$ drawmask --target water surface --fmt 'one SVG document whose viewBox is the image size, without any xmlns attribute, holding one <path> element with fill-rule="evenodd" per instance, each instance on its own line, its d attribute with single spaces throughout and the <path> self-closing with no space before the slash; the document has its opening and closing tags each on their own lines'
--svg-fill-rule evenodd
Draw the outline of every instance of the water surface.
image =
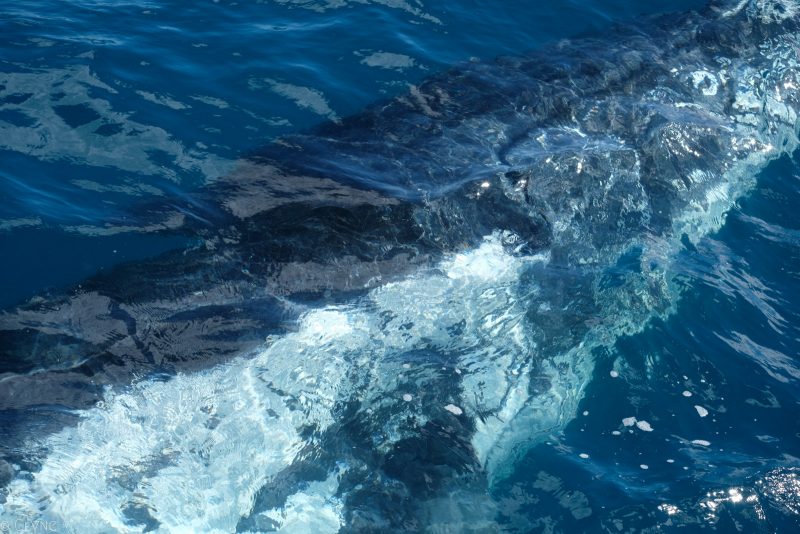
<svg viewBox="0 0 800 534">
<path fill-rule="evenodd" d="M 203 1 L 40 1 L 10 2 L 0 8 L 0 306 L 6 309 L 37 295 L 57 294 L 113 266 L 199 246 L 197 237 L 169 230 L 160 216 L 165 205 L 199 220 L 208 215 L 195 193 L 232 172 L 242 159 L 278 137 L 351 116 L 370 104 L 404 94 L 412 86 L 459 63 L 517 55 L 567 37 L 603 35 L 619 22 L 636 25 L 639 15 L 701 8 L 704 2 L 603 0 L 535 2 L 347 0 Z M 800 161 L 796 153 L 773 162 L 757 176 L 756 187 L 733 207 L 719 230 L 695 242 L 686 241 L 675 262 L 676 309 L 649 321 L 641 332 L 619 337 L 613 345 L 594 350 L 595 365 L 584 394 L 566 426 L 524 454 L 509 477 L 491 489 L 500 527 L 512 532 L 632 532 L 645 531 L 795 532 L 800 526 L 800 312 Z M 513 316 L 500 332 L 513 338 L 514 319 L 534 312 L 499 289 L 517 286 L 503 278 L 516 264 L 490 241 L 476 254 L 444 258 L 445 280 L 427 274 L 373 295 L 363 316 L 311 315 L 280 342 L 288 352 L 308 342 L 333 343 L 345 331 L 349 345 L 335 354 L 356 358 L 378 342 L 351 325 L 397 312 L 397 334 L 431 310 L 444 317 L 461 305 Z M 133 426 L 114 426 L 109 441 L 136 432 L 131 413 L 157 419 L 161 406 L 185 394 L 191 406 L 199 384 L 213 393 L 240 389 L 242 372 L 258 376 L 247 359 L 199 373 L 160 378 L 109 395 L 107 412 L 91 412 L 84 427 L 57 439 L 102 443 L 85 435 L 117 416 Z M 258 514 L 279 525 L 291 514 L 306 518 L 299 531 L 321 528 L 342 503 L 313 500 L 332 493 L 336 476 L 324 474 L 334 459 L 318 459 L 324 473 L 316 473 L 313 458 L 283 476 L 306 491 L 252 489 L 252 507 L 237 525 L 239 531 L 267 531 Z M 145 491 L 165 494 L 164 507 L 226 508 L 231 501 L 183 502 L 194 488 L 167 485 L 168 475 L 179 478 L 194 466 L 170 464 L 170 450 L 137 466 L 140 477 L 164 469 Z M 267 472 L 273 460 L 253 456 L 252 449 L 283 439 L 291 449 L 296 436 L 279 424 L 271 436 L 244 421 L 236 422 L 242 441 L 231 446 L 231 475 L 249 462 Z M 30 479 L 41 466 L 51 430 L 42 422 L 42 440 L 6 450 L 0 478 Z M 393 336 L 379 342 L 404 348 L 384 370 L 387 384 L 406 369 L 454 369 L 444 350 L 410 350 Z M 130 532 L 158 527 L 143 506 L 126 509 Z M 219 472 L 221 482 L 203 481 L 231 500 L 240 488 Z M 310 369 L 336 378 L 340 362 L 319 357 Z M 3 412 L 4 436 L 15 436 L 23 418 Z M 450 352 L 467 352 L 485 341 L 465 336 Z M 377 499 L 361 486 L 358 501 L 367 515 Z M 79 419 L 72 407 L 48 406 L 35 409 L 63 414 Z M 97 450 L 98 469 L 113 466 L 113 455 Z M 270 312 L 255 306 L 241 313 L 261 319 Z M 16 362 L 1 362 L 0 373 L 11 372 Z M 134 478 L 119 481 L 119 488 L 135 487 Z M 251 409 L 230 400 L 230 411 Z M 410 400 L 426 392 L 408 389 Z M 202 423 L 213 429 L 211 412 Z M 193 429 L 176 425 L 176 435 Z M 408 308 L 392 309 L 401 300 Z"/>
</svg>

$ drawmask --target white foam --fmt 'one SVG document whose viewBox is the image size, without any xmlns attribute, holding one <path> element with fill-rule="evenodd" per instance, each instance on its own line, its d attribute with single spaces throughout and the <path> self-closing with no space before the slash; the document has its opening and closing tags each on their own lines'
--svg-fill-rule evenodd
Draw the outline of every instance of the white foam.
<svg viewBox="0 0 800 534">
<path fill-rule="evenodd" d="M 463 414 L 463 410 L 459 407 L 452 404 L 448 404 L 443 408 L 447 411 L 457 416 L 459 416 Z"/>
<path fill-rule="evenodd" d="M 324 534 L 334 534 L 339 532 L 344 522 L 342 515 L 343 503 L 335 494 L 338 487 L 338 479 L 339 471 L 335 471 L 325 480 L 308 484 L 304 489 L 288 497 L 284 506 L 261 513 L 274 522 L 277 528 L 273 531 L 283 534 L 303 534 L 307 533 Z"/>
<path fill-rule="evenodd" d="M 331 309 L 323 309 L 310 311 L 301 320 L 301 325 L 302 339 L 304 343 L 314 346 L 327 343 L 339 337 L 352 333 L 352 329 L 347 314 L 339 310 Z"/>
<path fill-rule="evenodd" d="M 32 480 L 16 479 L 9 487 L 9 494 L 3 512 L 13 515 L 36 515 L 42 501 L 47 503 L 43 516 L 54 519 L 69 532 L 133 531 L 123 510 L 134 502 L 146 505 L 151 516 L 167 531 L 233 531 L 240 518 L 250 512 L 256 492 L 269 480 L 290 465 L 304 444 L 298 429 L 312 424 L 321 432 L 332 422 L 331 407 L 348 390 L 342 389 L 349 364 L 340 351 L 329 350 L 328 343 L 347 332 L 356 331 L 340 310 L 313 312 L 304 317 L 300 331 L 285 336 L 263 352 L 197 374 L 177 376 L 168 381 L 145 381 L 122 393 L 109 392 L 99 407 L 84 412 L 80 423 L 46 439 L 49 454 Z M 301 360 L 296 357 L 313 341 L 317 348 Z"/>
<path fill-rule="evenodd" d="M 640 421 L 636 421 L 636 426 L 641 430 L 647 432 L 652 432 L 653 430 L 652 426 L 647 421 L 641 420 Z"/>
<path fill-rule="evenodd" d="M 510 270 L 517 271 L 520 261 L 506 253 L 500 239 L 489 239 L 484 242 L 482 246 L 472 251 L 457 254 L 451 261 L 445 263 L 444 267 L 448 277 L 455 279 L 472 278 L 477 278 L 488 280 L 498 277 L 502 278 Z"/>
<path fill-rule="evenodd" d="M 391 357 L 419 347 L 439 346 L 442 350 L 471 351 L 462 380 L 494 380 L 504 360 L 498 356 L 510 353 L 522 358 L 524 341 L 518 327 L 522 310 L 515 307 L 515 283 L 522 259 L 506 254 L 498 236 L 493 236 L 475 250 L 444 259 L 442 268 L 374 289 L 362 303 L 348 308 L 332 307 L 310 311 L 300 319 L 298 331 L 277 338 L 268 348 L 209 370 L 164 381 L 143 381 L 122 392 L 108 391 L 100 406 L 83 412 L 81 422 L 44 440 L 48 453 L 39 472 L 12 482 L 0 517 L 23 515 L 56 519 L 66 532 L 132 531 L 139 527 L 123 512 L 133 503 L 146 508 L 164 531 L 233 531 L 240 518 L 250 514 L 257 491 L 292 464 L 300 450 L 308 445 L 300 431 L 324 432 L 334 421 L 337 402 L 352 398 L 352 384 L 366 381 L 370 384 L 361 394 L 366 406 L 376 405 L 392 390 L 396 399 L 411 400 L 411 393 L 402 393 L 401 371 L 411 367 Z M 324 528 L 308 522 L 309 510 L 327 503 L 325 524 L 336 525 L 336 502 L 323 484 L 297 493 L 269 515 L 285 532 Z M 399 414 L 396 420 L 386 420 L 387 434 L 402 438 L 401 426 L 407 415 Z M 443 408 L 460 417 L 468 410 L 451 403 Z M 483 368 L 476 364 L 497 360 Z M 454 325 L 464 329 L 454 334 Z"/>
<path fill-rule="evenodd" d="M 622 419 L 622 422 L 624 426 L 628 427 L 633 426 L 636 422 L 637 421 L 635 417 L 627 417 Z"/>
<path fill-rule="evenodd" d="M 691 73 L 691 80 L 693 86 L 707 96 L 714 96 L 717 94 L 719 86 L 718 80 L 715 74 L 705 70 L 698 70 Z"/>
</svg>

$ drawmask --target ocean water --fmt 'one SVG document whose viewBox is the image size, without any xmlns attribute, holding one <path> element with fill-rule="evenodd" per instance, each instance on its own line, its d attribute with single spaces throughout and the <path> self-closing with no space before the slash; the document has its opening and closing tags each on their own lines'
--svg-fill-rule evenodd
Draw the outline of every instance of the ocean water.
<svg viewBox="0 0 800 534">
<path fill-rule="evenodd" d="M 315 169 L 313 140 L 351 136 L 348 118 L 409 96 L 427 80 L 457 68 L 546 50 L 565 38 L 581 43 L 648 27 L 648 15 L 705 9 L 704 0 L 523 2 L 364 0 L 162 1 L 39 0 L 0 5 L 0 229 L 0 425 L 0 531 L 107 532 L 463 532 L 797 532 L 800 528 L 800 158 L 793 150 L 745 167 L 745 176 L 718 197 L 683 234 L 618 246 L 613 236 L 587 247 L 596 219 L 580 220 L 562 234 L 563 250 L 528 238 L 517 214 L 494 217 L 481 208 L 456 220 L 489 218 L 486 235 L 449 233 L 433 246 L 403 235 L 403 210 L 358 213 L 354 228 L 345 215 L 309 214 L 311 232 L 295 234 L 295 215 L 275 209 L 262 218 L 246 201 L 267 189 L 273 196 L 313 195 L 313 187 L 253 171 L 246 163 L 266 149 L 303 157 L 302 170 Z M 587 171 L 536 167 L 540 179 L 558 192 L 558 178 L 610 174 L 624 186 L 638 165 L 616 155 L 610 138 L 580 144 Z M 351 165 L 347 177 L 332 173 L 347 199 L 378 191 L 381 206 L 408 200 L 376 167 Z M 263 232 L 266 250 L 294 266 L 274 276 L 254 245 L 242 252 L 226 242 L 256 243 Z M 443 190 L 435 172 L 410 178 L 421 197 Z M 575 150 L 575 139 L 548 131 L 547 151 Z M 533 157 L 524 141 L 505 156 L 514 166 Z M 238 228 L 210 199 L 209 190 L 247 223 Z M 442 159 L 471 167 L 457 150 L 435 145 Z M 334 283 L 313 269 L 329 260 L 339 268 Z M 609 235 L 624 235 L 628 218 L 606 220 Z M 374 252 L 397 241 L 411 260 Z M 464 174 L 482 192 L 496 189 L 488 177 Z M 639 211 L 586 195 L 602 210 Z M 771 145 L 754 134 L 748 152 Z M 608 149 L 611 168 L 591 157 Z"/>
<path fill-rule="evenodd" d="M 702 1 L 652 2 L 643 7 L 631 2 L 555 2 L 540 6 L 525 2 L 497 6 L 494 2 L 424 3 L 397 1 L 280 1 L 249 2 L 16 2 L 2 7 L 2 57 L 4 73 L 2 199 L 0 246 L 2 253 L 0 305 L 11 305 L 46 288 L 62 287 L 119 262 L 152 256 L 184 244 L 168 237 L 111 234 L 104 225 L 126 226 L 131 207 L 164 198 L 178 199 L 230 170 L 238 158 L 287 133 L 302 131 L 327 119 L 349 116 L 372 102 L 398 95 L 414 84 L 457 63 L 524 52 L 551 41 L 602 28 L 642 13 L 701 6 Z M 123 124 L 130 133 L 126 145 L 105 156 Z M 55 95 L 70 93 L 68 107 L 57 107 Z M 93 126 L 79 134 L 71 132 L 85 124 Z M 18 101 L 31 93 L 39 98 Z M 35 239 L 27 230 L 36 227 Z"/>
</svg>

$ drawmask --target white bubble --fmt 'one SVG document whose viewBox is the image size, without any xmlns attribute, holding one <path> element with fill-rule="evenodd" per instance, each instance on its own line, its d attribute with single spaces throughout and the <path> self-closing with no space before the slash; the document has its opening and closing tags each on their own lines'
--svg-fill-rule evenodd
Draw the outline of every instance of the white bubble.
<svg viewBox="0 0 800 534">
<path fill-rule="evenodd" d="M 459 407 L 452 404 L 449 404 L 444 407 L 444 409 L 453 414 L 458 416 L 463 414 L 463 410 Z"/>
<path fill-rule="evenodd" d="M 636 418 L 634 417 L 628 417 L 621 420 L 624 426 L 628 427 L 633 426 L 636 422 Z"/>
<path fill-rule="evenodd" d="M 585 453 L 581 453 L 580 452 L 579 457 L 583 459 L 588 459 L 589 457 L 589 455 Z"/>
<path fill-rule="evenodd" d="M 404 401 L 409 402 L 413 399 L 412 395 L 407 393 L 402 396 L 402 397 Z"/>
<path fill-rule="evenodd" d="M 619 375 L 619 373 L 615 370 L 613 370 L 609 373 L 612 378 L 617 378 Z"/>
<path fill-rule="evenodd" d="M 686 390 L 682 392 L 682 395 L 687 398 L 692 396 L 692 393 Z"/>
<path fill-rule="evenodd" d="M 647 432 L 652 432 L 653 430 L 652 426 L 647 421 L 641 420 L 643 421 L 636 421 L 636 426 L 641 430 Z"/>
<path fill-rule="evenodd" d="M 710 441 L 697 439 L 692 441 L 692 444 L 698 445 L 705 446 L 707 447 L 711 445 Z"/>
<path fill-rule="evenodd" d="M 648 468 L 650 467 L 646 464 L 640 464 L 640 466 L 639 467 L 644 470 L 650 469 Z"/>
</svg>

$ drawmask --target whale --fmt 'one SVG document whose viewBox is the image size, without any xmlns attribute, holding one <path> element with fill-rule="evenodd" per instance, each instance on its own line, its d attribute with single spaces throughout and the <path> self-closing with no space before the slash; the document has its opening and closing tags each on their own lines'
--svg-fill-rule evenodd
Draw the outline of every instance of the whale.
<svg viewBox="0 0 800 534">
<path fill-rule="evenodd" d="M 723 226 L 726 213 L 753 188 L 758 170 L 800 144 L 800 4 L 794 0 L 713 0 L 704 10 L 653 17 L 603 34 L 564 40 L 520 56 L 470 62 L 431 77 L 395 99 L 374 104 L 356 115 L 285 137 L 242 158 L 235 169 L 191 198 L 147 208 L 142 227 L 191 235 L 197 245 L 147 261 L 120 266 L 60 293 L 40 295 L 0 315 L 0 414 L 2 425 L 0 520 L 51 525 L 62 532 L 495 532 L 504 529 L 492 492 L 539 443 L 557 436 L 573 418 L 598 362 L 620 337 L 640 332 L 654 318 L 671 313 L 681 295 L 674 264 L 677 254 Z"/>
</svg>

